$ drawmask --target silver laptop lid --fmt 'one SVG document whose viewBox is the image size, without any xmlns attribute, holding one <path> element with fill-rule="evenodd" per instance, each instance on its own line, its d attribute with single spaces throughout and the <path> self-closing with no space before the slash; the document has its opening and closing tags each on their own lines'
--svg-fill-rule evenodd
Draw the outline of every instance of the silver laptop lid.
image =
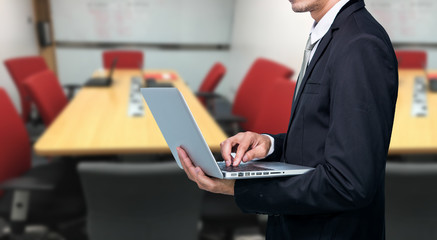
<svg viewBox="0 0 437 240">
<path fill-rule="evenodd" d="M 223 175 L 217 164 L 192 115 L 188 107 L 184 98 L 177 88 L 141 88 L 141 92 L 171 151 L 180 168 L 182 168 L 177 152 L 176 148 L 180 146 L 185 149 L 195 165 L 200 167 L 207 175 L 218 178 L 223 178 Z"/>
</svg>

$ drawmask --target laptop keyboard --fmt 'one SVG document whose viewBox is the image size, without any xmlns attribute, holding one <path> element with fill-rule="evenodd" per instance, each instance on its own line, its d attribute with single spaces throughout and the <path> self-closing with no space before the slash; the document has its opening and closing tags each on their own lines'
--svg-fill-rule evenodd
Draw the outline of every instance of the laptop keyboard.
<svg viewBox="0 0 437 240">
<path fill-rule="evenodd" d="M 262 171 L 271 170 L 273 169 L 262 167 L 256 166 L 252 164 L 248 164 L 250 165 L 240 165 L 235 167 L 233 166 L 220 165 L 221 170 L 229 172 L 233 172 L 250 171 Z"/>
</svg>

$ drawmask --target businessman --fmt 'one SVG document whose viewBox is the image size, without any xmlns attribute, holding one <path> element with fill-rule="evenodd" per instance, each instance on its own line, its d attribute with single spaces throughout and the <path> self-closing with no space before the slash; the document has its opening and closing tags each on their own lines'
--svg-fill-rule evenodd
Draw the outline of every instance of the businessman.
<svg viewBox="0 0 437 240">
<path fill-rule="evenodd" d="M 235 181 L 214 179 L 206 176 L 200 168 L 194 167 L 184 149 L 178 148 L 178 153 L 188 177 L 197 183 L 200 188 L 213 192 L 233 195 L 238 206 L 245 212 L 269 215 L 266 237 L 272 239 L 385 239 L 384 206 L 384 185 L 385 163 L 390 141 L 398 87 L 397 62 L 391 42 L 385 31 L 369 13 L 365 8 L 364 0 L 290 0 L 294 12 L 309 12 L 315 21 L 306 46 L 303 62 L 293 99 L 290 121 L 287 133 L 271 136 L 248 132 L 238 134 L 222 142 L 222 155 L 228 165 L 235 165 L 264 157 L 269 161 L 283 161 L 289 163 L 309 166 L 316 169 L 303 175 L 288 177 Z M 230 157 L 230 152 L 237 148 L 235 158 Z"/>
</svg>

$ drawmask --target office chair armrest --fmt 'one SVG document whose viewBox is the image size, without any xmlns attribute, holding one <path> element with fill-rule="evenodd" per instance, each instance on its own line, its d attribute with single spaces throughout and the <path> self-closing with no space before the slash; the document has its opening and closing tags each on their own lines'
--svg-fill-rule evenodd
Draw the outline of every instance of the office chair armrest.
<svg viewBox="0 0 437 240">
<path fill-rule="evenodd" d="M 203 99 L 205 102 L 206 107 L 209 112 L 213 115 L 217 115 L 217 111 L 221 112 L 220 111 L 220 109 L 222 109 L 223 102 L 225 101 L 225 98 L 222 96 L 213 92 L 195 92 L 196 96 Z M 218 111 L 217 109 L 218 107 Z"/>
<path fill-rule="evenodd" d="M 62 86 L 68 90 L 74 90 L 82 87 L 82 85 L 76 84 L 65 84 Z"/>
<path fill-rule="evenodd" d="M 65 162 L 59 161 L 52 161 L 52 162 L 40 165 L 32 168 L 28 171 L 22 175 L 11 179 L 7 180 L 0 185 L 0 189 L 11 190 L 30 190 L 28 191 L 37 190 L 52 190 L 56 187 L 56 183 L 62 178 L 63 170 L 66 166 Z"/>
<path fill-rule="evenodd" d="M 239 123 L 244 122 L 247 120 L 243 117 L 234 115 L 224 115 L 222 116 L 215 116 L 215 120 L 220 123 Z"/>
<path fill-rule="evenodd" d="M 198 97 L 211 98 L 221 98 L 222 96 L 213 92 L 197 92 L 194 94 Z"/>
<path fill-rule="evenodd" d="M 246 121 L 246 119 L 240 116 L 232 115 L 233 114 L 228 114 L 226 115 L 222 115 L 216 116 L 214 117 L 222 129 L 228 136 L 232 136 L 243 130 L 239 124 Z"/>
<path fill-rule="evenodd" d="M 73 97 L 76 90 L 82 87 L 82 85 L 76 84 L 65 84 L 64 86 L 63 84 L 63 89 L 64 87 L 67 91 L 67 99 L 71 100 Z"/>
<path fill-rule="evenodd" d="M 19 177 L 8 180 L 1 184 L 0 183 L 0 188 L 4 190 L 16 190 L 39 191 L 41 190 L 46 191 L 53 190 L 55 186 L 54 185 L 43 180 L 35 177 L 29 176 L 21 176 L 23 177 Z"/>
</svg>

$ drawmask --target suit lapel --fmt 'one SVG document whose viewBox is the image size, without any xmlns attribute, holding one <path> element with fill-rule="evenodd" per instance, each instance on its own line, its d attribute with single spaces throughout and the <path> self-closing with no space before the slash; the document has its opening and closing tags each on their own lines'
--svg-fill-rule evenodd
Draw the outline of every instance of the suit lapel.
<svg viewBox="0 0 437 240">
<path fill-rule="evenodd" d="M 329 44 L 332 38 L 332 34 L 330 29 L 326 34 L 320 41 L 319 46 L 318 46 L 314 55 L 310 62 L 310 63 L 306 70 L 305 75 L 302 80 L 301 86 L 297 92 L 294 93 L 297 94 L 297 95 L 293 102 L 292 106 L 291 115 L 290 119 L 292 120 L 297 106 L 301 97 L 303 91 L 305 87 L 306 83 L 314 68 L 317 62 L 320 58 Z"/>
</svg>

